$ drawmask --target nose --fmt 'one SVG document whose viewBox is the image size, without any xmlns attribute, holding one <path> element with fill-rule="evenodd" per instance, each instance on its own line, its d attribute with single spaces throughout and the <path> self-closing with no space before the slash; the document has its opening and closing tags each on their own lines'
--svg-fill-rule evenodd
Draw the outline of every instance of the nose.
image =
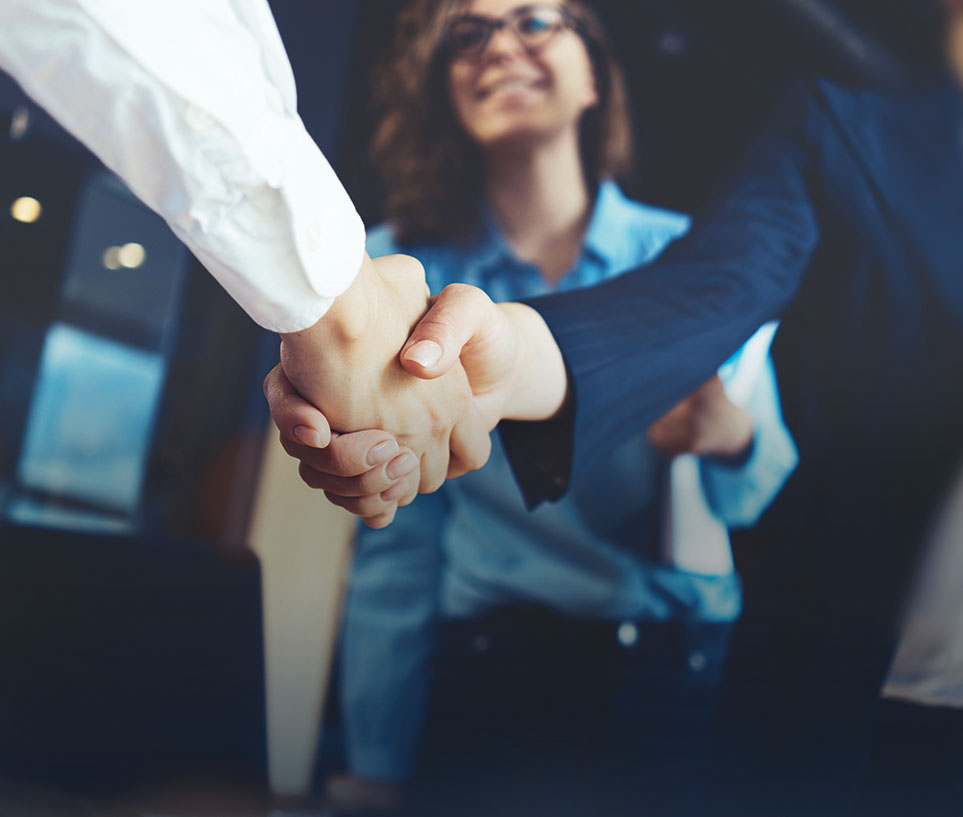
<svg viewBox="0 0 963 817">
<path fill-rule="evenodd" d="M 504 25 L 493 32 L 485 48 L 483 59 L 492 61 L 516 57 L 527 53 L 524 47 L 510 27 Z"/>
</svg>

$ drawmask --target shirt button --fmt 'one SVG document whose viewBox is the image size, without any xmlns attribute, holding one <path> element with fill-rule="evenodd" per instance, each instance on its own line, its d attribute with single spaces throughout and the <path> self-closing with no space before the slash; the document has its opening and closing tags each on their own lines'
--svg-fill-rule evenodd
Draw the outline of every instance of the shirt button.
<svg viewBox="0 0 963 817">
<path fill-rule="evenodd" d="M 695 672 L 700 672 L 706 668 L 708 661 L 705 653 L 698 651 L 693 651 L 688 658 L 688 665 L 691 670 Z"/>
<path fill-rule="evenodd" d="M 206 111 L 192 104 L 187 104 L 185 111 L 185 120 L 189 128 L 195 131 L 201 131 L 210 128 L 215 122 L 214 117 Z"/>
<path fill-rule="evenodd" d="M 635 624 L 630 621 L 624 621 L 619 626 L 617 630 L 617 638 L 620 644 L 627 648 L 633 647 L 638 642 L 639 636 L 638 629 Z"/>
</svg>

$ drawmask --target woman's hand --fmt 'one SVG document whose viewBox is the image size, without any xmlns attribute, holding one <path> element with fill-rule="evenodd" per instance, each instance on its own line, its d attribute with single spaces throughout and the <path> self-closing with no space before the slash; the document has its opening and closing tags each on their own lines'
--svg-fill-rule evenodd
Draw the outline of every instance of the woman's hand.
<svg viewBox="0 0 963 817">
<path fill-rule="evenodd" d="M 420 480 L 420 460 L 410 449 L 400 446 L 393 436 L 384 431 L 368 430 L 345 434 L 331 432 L 326 416 L 297 393 L 279 364 L 265 377 L 264 390 L 274 420 L 280 432 L 280 441 L 285 451 L 300 462 L 299 473 L 306 484 L 313 488 L 323 490 L 329 501 L 361 517 L 370 528 L 383 528 L 393 521 L 397 508 L 409 504 L 417 496 Z"/>
<path fill-rule="evenodd" d="M 648 431 L 649 443 L 667 457 L 672 458 L 684 454 L 725 458 L 734 458 L 745 452 L 754 439 L 753 421 L 748 412 L 732 403 L 727 396 L 719 376 L 714 376 L 700 388 L 675 406 L 661 418 L 652 424 Z"/>
</svg>

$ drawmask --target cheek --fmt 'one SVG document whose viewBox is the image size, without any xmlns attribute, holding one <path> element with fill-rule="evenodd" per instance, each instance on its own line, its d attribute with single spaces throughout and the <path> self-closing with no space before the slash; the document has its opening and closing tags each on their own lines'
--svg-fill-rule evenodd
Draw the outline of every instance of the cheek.
<svg viewBox="0 0 963 817">
<path fill-rule="evenodd" d="M 586 109 L 598 104 L 598 98 L 597 85 L 591 63 L 586 55 L 583 55 L 583 60 L 578 73 L 578 83 L 580 101 Z"/>
<path fill-rule="evenodd" d="M 585 110 L 599 103 L 594 74 L 590 60 L 584 46 L 579 42 L 554 54 L 552 69 L 559 89 L 568 103 L 567 107 L 578 110 Z"/>
<path fill-rule="evenodd" d="M 469 130 L 475 107 L 472 90 L 473 84 L 473 77 L 469 76 L 463 71 L 454 68 L 449 72 L 448 81 L 448 90 L 450 106 L 457 120 Z"/>
</svg>

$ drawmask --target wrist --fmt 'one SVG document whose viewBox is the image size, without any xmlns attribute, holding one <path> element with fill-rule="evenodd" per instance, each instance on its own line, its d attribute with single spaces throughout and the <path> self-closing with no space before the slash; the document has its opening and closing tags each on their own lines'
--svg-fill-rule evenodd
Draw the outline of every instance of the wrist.
<svg viewBox="0 0 963 817">
<path fill-rule="evenodd" d="M 551 419 L 559 414 L 569 399 L 568 375 L 561 352 L 548 326 L 537 311 L 526 305 L 515 303 L 506 303 L 498 305 L 503 314 L 513 325 L 517 345 L 513 368 L 509 378 L 508 394 L 503 415 L 504 419 L 537 421 Z"/>
<path fill-rule="evenodd" d="M 282 333 L 281 363 L 286 375 L 294 383 L 303 385 L 314 382 L 324 374 L 325 362 L 337 360 L 339 365 L 351 362 L 352 356 L 358 354 L 359 344 L 369 330 L 370 320 L 376 309 L 376 300 L 380 294 L 376 285 L 377 272 L 366 252 L 358 273 L 350 287 L 338 297 L 326 313 L 314 325 L 298 332 Z"/>
<path fill-rule="evenodd" d="M 378 274 L 369 256 L 365 253 L 358 272 L 348 289 L 338 296 L 325 314 L 312 326 L 300 331 L 291 333 L 282 333 L 281 337 L 285 344 L 293 347 L 309 344 L 316 347 L 320 343 L 341 347 L 350 345 L 363 337 L 368 328 L 369 318 L 373 311 L 373 299 L 378 296 L 378 289 L 374 284 Z"/>
<path fill-rule="evenodd" d="M 366 253 L 358 274 L 348 289 L 338 297 L 327 313 L 312 326 L 298 332 L 281 334 L 281 365 L 287 377 L 304 398 L 318 406 L 325 392 L 332 390 L 332 384 L 339 384 L 345 372 L 365 365 L 365 349 L 362 341 L 370 331 L 371 316 L 376 314 L 377 303 L 380 293 L 377 286 L 377 273 Z"/>
</svg>

